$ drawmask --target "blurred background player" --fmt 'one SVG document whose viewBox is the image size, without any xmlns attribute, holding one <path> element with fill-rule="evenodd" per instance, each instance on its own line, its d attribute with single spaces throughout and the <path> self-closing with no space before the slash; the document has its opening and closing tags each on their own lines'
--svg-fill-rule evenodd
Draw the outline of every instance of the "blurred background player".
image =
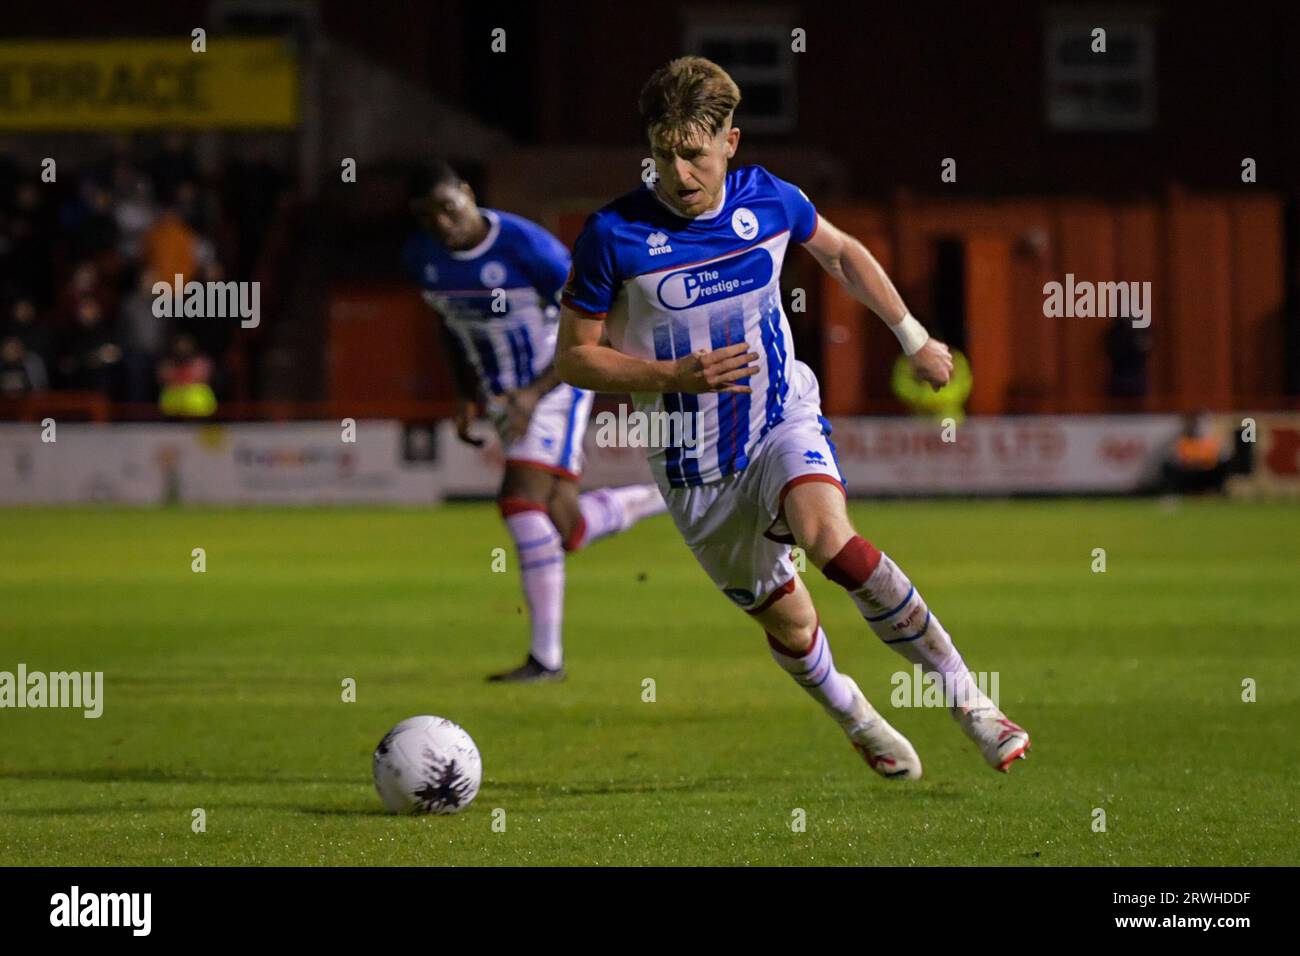
<svg viewBox="0 0 1300 956">
<path fill-rule="evenodd" d="M 498 497 L 500 511 L 515 545 L 531 622 L 530 651 L 523 665 L 488 679 L 510 681 L 555 680 L 563 677 L 562 621 L 566 554 L 664 510 L 663 498 L 653 483 L 578 493 L 583 444 L 593 393 L 562 383 L 553 365 L 558 309 L 556 303 L 570 266 L 567 249 L 545 229 L 517 215 L 477 206 L 472 188 L 445 162 L 435 161 L 420 169 L 412 179 L 410 208 L 423 228 L 407 242 L 402 254 L 405 268 L 424 290 L 424 297 L 442 319 L 442 329 L 458 392 L 456 425 L 460 439 L 478 447 L 484 443 L 468 430 L 485 409 L 499 435 L 505 458 L 505 471 Z"/>
<path fill-rule="evenodd" d="M 755 165 L 727 172 L 741 133 L 732 123 L 741 91 L 724 69 L 703 57 L 682 57 L 654 72 L 641 91 L 639 107 L 659 177 L 595 212 L 576 243 L 572 276 L 564 291 L 557 362 L 563 380 L 588 389 L 633 393 L 640 410 L 702 414 L 701 455 L 691 460 L 678 448 L 652 450 L 649 461 L 678 529 L 713 582 L 765 630 L 774 658 L 837 722 L 874 771 L 895 780 L 920 778 L 922 766 L 912 745 L 874 709 L 853 679 L 838 672 L 813 602 L 790 560 L 789 545 L 797 543 L 830 580 L 846 589 L 870 627 L 884 643 L 941 680 L 952 714 L 992 767 L 1003 772 L 1029 749 L 1030 737 L 981 692 L 947 632 L 900 567 L 856 532 L 848 520 L 843 484 L 814 373 L 794 357 L 791 331 L 781 303 L 779 276 L 789 242 L 802 244 L 828 273 L 889 324 L 918 376 L 937 389 L 948 383 L 954 370 L 950 352 L 911 316 L 889 278 L 863 245 L 820 217 L 803 191 Z M 668 241 L 648 242 L 657 232 Z"/>
</svg>

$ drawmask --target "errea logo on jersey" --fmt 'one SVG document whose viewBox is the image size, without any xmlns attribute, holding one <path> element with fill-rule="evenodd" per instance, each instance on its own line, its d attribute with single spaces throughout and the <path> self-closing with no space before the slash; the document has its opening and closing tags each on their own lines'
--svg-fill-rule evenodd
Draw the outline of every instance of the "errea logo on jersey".
<svg viewBox="0 0 1300 956">
<path fill-rule="evenodd" d="M 649 247 L 648 254 L 653 256 L 670 253 L 672 249 L 667 235 L 657 230 L 645 239 Z"/>
<path fill-rule="evenodd" d="M 773 261 L 767 249 L 759 247 L 741 255 L 692 268 L 670 272 L 661 280 L 657 288 L 657 298 L 666 309 L 678 310 L 758 290 L 767 286 L 773 276 Z"/>
</svg>

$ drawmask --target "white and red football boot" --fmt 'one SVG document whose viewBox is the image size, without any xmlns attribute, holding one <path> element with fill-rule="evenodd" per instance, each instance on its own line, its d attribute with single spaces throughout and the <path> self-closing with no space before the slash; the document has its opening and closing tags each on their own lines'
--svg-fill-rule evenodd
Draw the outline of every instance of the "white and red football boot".
<svg viewBox="0 0 1300 956">
<path fill-rule="evenodd" d="M 980 694 L 968 704 L 952 706 L 951 713 L 969 738 L 976 743 L 988 764 L 994 769 L 1006 773 L 1013 762 L 1018 759 L 1024 760 L 1031 747 L 1029 733 L 1010 720 L 985 695 Z"/>
<path fill-rule="evenodd" d="M 873 707 L 852 678 L 844 677 L 852 688 L 855 699 L 852 716 L 838 721 L 854 747 L 876 773 L 888 779 L 903 780 L 914 780 L 922 777 L 922 766 L 916 751 L 905 737 L 891 726 Z"/>
</svg>

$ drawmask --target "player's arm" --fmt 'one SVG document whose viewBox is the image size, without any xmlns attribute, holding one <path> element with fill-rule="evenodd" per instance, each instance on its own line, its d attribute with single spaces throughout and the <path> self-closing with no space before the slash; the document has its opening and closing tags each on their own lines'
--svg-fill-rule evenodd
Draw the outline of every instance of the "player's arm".
<svg viewBox="0 0 1300 956">
<path fill-rule="evenodd" d="M 949 382 L 953 367 L 950 351 L 945 344 L 931 337 L 916 319 L 910 315 L 898 291 L 878 262 L 860 241 L 840 230 L 823 217 L 818 216 L 816 229 L 804 246 L 825 270 L 839 282 L 853 298 L 866 305 L 887 324 L 898 338 L 919 377 L 937 389 Z"/>
<path fill-rule="evenodd" d="M 503 395 L 505 422 L 503 438 L 508 442 L 516 440 L 525 434 L 537 405 L 541 399 L 562 382 L 553 359 L 539 374 L 534 380 L 527 385 L 507 392 Z"/>
<path fill-rule="evenodd" d="M 437 322 L 444 346 L 444 352 L 451 370 L 457 396 L 456 414 L 455 419 L 458 437 L 464 442 L 480 448 L 485 442 L 469 433 L 469 426 L 481 416 L 482 408 L 479 395 L 480 389 L 478 376 L 465 351 L 463 342 L 451 330 L 442 315 L 438 314 Z"/>
<path fill-rule="evenodd" d="M 563 380 L 571 385 L 596 391 L 620 393 L 631 392 L 752 392 L 751 387 L 740 383 L 760 370 L 752 363 L 759 357 L 743 342 L 712 351 L 702 350 L 675 360 L 647 360 L 628 355 L 610 346 L 604 336 L 604 317 L 586 315 L 566 306 L 561 309 L 555 361 L 556 368 Z"/>
<path fill-rule="evenodd" d="M 447 326 L 440 316 L 438 324 L 447 361 L 450 367 L 457 397 L 466 401 L 475 401 L 478 397 L 479 387 L 478 376 L 467 356 L 462 342 Z"/>
</svg>

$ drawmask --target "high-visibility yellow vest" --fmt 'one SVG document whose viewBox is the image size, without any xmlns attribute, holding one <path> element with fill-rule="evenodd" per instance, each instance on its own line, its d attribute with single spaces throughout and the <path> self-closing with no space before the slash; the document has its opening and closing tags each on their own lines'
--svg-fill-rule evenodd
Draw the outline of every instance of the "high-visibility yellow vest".
<svg viewBox="0 0 1300 956">
<path fill-rule="evenodd" d="M 949 383 L 936 392 L 929 384 L 915 377 L 909 358 L 901 354 L 894 364 L 891 381 L 893 393 L 913 414 L 929 416 L 939 419 L 950 417 L 957 421 L 964 420 L 964 406 L 973 386 L 973 375 L 968 361 L 961 351 L 952 350 L 953 370 Z"/>
</svg>

